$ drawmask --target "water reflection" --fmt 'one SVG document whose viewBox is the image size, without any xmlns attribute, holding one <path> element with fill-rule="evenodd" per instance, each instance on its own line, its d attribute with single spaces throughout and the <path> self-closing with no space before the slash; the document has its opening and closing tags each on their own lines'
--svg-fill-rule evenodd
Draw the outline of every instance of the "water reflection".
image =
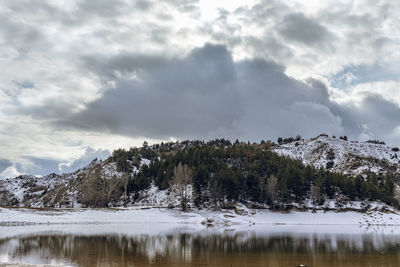
<svg viewBox="0 0 400 267">
<path fill-rule="evenodd" d="M 294 266 L 301 264 L 313 266 L 400 266 L 400 237 L 368 235 L 347 236 L 337 235 L 297 235 L 283 234 L 263 235 L 245 232 L 223 233 L 211 233 L 207 232 L 193 233 L 181 233 L 157 235 L 147 235 L 143 234 L 130 236 L 124 235 L 82 235 L 48 233 L 7 238 L 0 240 L 0 261 L 20 262 L 38 264 L 64 264 L 80 266 L 146 266 L 150 265 L 165 266 Z"/>
</svg>

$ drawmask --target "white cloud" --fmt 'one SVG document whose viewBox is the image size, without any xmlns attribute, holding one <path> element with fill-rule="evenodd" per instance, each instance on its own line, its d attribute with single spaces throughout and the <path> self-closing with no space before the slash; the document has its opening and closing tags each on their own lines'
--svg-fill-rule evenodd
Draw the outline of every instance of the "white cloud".
<svg viewBox="0 0 400 267">
<path fill-rule="evenodd" d="M 14 163 L 14 165 L 11 166 L 7 168 L 2 172 L 0 174 L 0 179 L 9 178 L 17 177 L 18 176 L 24 174 L 19 172 Z"/>
<path fill-rule="evenodd" d="M 400 81 L 389 80 L 387 81 L 381 81 L 365 83 L 361 83 L 351 87 L 348 90 L 348 94 L 346 95 L 347 101 L 357 101 L 364 94 L 372 93 L 381 95 L 384 99 L 390 102 L 393 102 L 400 106 Z"/>
</svg>

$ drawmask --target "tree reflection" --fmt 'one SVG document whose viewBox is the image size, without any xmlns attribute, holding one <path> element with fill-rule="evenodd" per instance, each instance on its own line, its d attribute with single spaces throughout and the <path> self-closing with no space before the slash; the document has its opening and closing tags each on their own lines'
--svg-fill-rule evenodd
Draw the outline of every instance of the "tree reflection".
<svg viewBox="0 0 400 267">
<path fill-rule="evenodd" d="M 245 264 L 251 266 L 293 266 L 300 263 L 306 263 L 310 266 L 369 266 L 400 266 L 399 258 L 400 254 L 400 241 L 393 239 L 387 240 L 381 239 L 377 240 L 368 235 L 356 238 L 351 238 L 343 236 L 300 236 L 282 235 L 260 236 L 249 233 L 219 234 L 189 233 L 182 233 L 163 235 L 138 235 L 134 236 L 118 235 L 61 235 L 54 233 L 47 233 L 39 235 L 23 236 L 16 238 L 0 240 L 0 255 L 7 255 L 16 261 L 23 261 L 35 257 L 45 264 L 56 262 L 62 262 L 84 266 L 102 266 L 106 265 L 117 266 L 146 265 L 181 266 L 206 264 L 211 265 L 218 265 L 237 266 Z"/>
</svg>

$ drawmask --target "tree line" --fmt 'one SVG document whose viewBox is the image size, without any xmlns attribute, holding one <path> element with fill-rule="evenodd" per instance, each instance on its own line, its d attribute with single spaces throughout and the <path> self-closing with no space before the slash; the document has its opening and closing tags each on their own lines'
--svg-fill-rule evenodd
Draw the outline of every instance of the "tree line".
<svg viewBox="0 0 400 267">
<path fill-rule="evenodd" d="M 182 200 L 182 209 L 186 209 L 189 197 L 185 188 L 191 184 L 194 203 L 196 207 L 220 207 L 236 201 L 257 204 L 266 204 L 275 209 L 287 207 L 294 202 L 300 202 L 310 197 L 315 205 L 320 205 L 328 198 L 344 197 L 349 200 L 379 200 L 394 206 L 398 206 L 398 202 L 394 196 L 395 182 L 398 178 L 395 174 L 379 175 L 371 172 L 353 177 L 319 168 L 304 165 L 301 161 L 278 155 L 270 149 L 274 144 L 268 141 L 257 144 L 244 143 L 237 141 L 233 143 L 224 139 L 217 139 L 208 142 L 196 141 L 173 142 L 125 150 L 121 149 L 114 151 L 112 155 L 107 161 L 115 163 L 118 171 L 123 172 L 126 179 L 119 186 L 119 191 L 112 187 L 114 194 L 132 195 L 135 200 L 141 190 L 148 189 L 152 182 L 161 189 L 177 190 Z M 143 158 L 150 160 L 150 164 L 145 166 L 141 163 Z"/>
</svg>

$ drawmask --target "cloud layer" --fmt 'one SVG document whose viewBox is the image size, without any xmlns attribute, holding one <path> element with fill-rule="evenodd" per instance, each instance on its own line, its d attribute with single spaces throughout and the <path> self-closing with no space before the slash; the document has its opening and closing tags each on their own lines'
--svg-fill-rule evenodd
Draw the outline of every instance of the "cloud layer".
<svg viewBox="0 0 400 267">
<path fill-rule="evenodd" d="M 133 55 L 117 55 L 113 58 L 105 58 L 97 57 L 95 65 L 92 58 L 85 59 L 94 75 L 112 76 L 111 73 L 122 73 L 122 78 L 114 77 L 114 86 L 104 91 L 100 98 L 92 102 L 79 112 L 72 112 L 67 108 L 60 111 L 65 116 L 51 116 L 47 117 L 56 128 L 102 131 L 129 136 L 145 136 L 157 139 L 180 138 L 209 138 L 224 137 L 255 140 L 300 134 L 306 136 L 312 136 L 325 132 L 338 135 L 346 134 L 354 138 L 367 136 L 374 138 L 374 134 L 383 130 L 380 136 L 391 137 L 398 125 L 399 106 L 375 93 L 358 94 L 358 103 L 339 104 L 331 99 L 327 86 L 319 80 L 310 77 L 305 82 L 286 76 L 284 66 L 262 59 L 242 60 L 234 61 L 232 55 L 225 46 L 208 44 L 202 47 L 193 49 L 185 58 L 137 57 Z M 40 118 L 59 113 L 60 106 L 55 101 L 30 113 Z"/>
</svg>

